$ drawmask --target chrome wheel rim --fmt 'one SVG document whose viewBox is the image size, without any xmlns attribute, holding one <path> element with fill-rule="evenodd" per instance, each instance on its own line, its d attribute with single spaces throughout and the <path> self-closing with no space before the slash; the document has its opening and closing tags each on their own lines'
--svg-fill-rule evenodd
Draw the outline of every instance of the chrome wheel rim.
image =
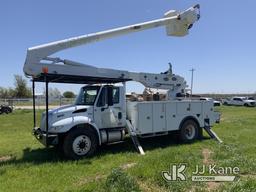
<svg viewBox="0 0 256 192">
<path fill-rule="evenodd" d="M 85 135 L 81 135 L 77 137 L 76 137 L 74 141 L 72 146 L 73 150 L 76 155 L 82 156 L 88 153 L 91 147 L 91 141 L 89 137 Z"/>
<path fill-rule="evenodd" d="M 194 138 L 195 134 L 195 127 L 193 125 L 190 125 L 186 126 L 185 130 L 185 134 L 186 138 L 190 140 Z"/>
</svg>

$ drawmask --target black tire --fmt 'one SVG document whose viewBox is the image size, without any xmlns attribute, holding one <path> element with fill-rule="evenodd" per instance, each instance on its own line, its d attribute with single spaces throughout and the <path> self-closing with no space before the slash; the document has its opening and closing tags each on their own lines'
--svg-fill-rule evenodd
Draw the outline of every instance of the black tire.
<svg viewBox="0 0 256 192">
<path fill-rule="evenodd" d="M 13 108 L 9 107 L 8 108 L 9 113 L 12 113 L 12 109 Z"/>
<path fill-rule="evenodd" d="M 223 105 L 228 105 L 228 103 L 226 102 L 224 102 Z"/>
<path fill-rule="evenodd" d="M 63 144 L 63 151 L 65 156 L 67 157 L 75 160 L 80 159 L 84 157 L 88 157 L 93 155 L 96 152 L 98 144 L 98 140 L 97 137 L 92 129 L 87 127 L 74 127 L 66 136 L 64 139 Z"/>
<path fill-rule="evenodd" d="M 186 121 L 182 123 L 180 130 L 180 140 L 185 143 L 190 143 L 197 139 L 199 136 L 199 127 L 197 123 L 193 120 L 191 119 L 190 119 L 186 120 Z"/>
<path fill-rule="evenodd" d="M 12 112 L 12 109 L 9 107 L 5 107 L 5 113 L 8 114 Z"/>
<path fill-rule="evenodd" d="M 246 102 L 244 105 L 245 107 L 249 107 L 249 106 Z"/>
<path fill-rule="evenodd" d="M 5 107 L 2 109 L 3 113 L 8 114 L 9 112 L 9 110 Z"/>
<path fill-rule="evenodd" d="M 3 113 L 8 114 L 12 112 L 12 109 L 10 107 L 6 106 L 2 106 L 1 109 L 1 113 Z"/>
</svg>

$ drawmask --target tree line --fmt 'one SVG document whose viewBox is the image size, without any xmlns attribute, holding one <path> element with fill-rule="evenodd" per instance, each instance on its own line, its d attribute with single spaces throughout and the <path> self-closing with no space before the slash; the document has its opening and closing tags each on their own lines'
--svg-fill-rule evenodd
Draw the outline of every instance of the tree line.
<svg viewBox="0 0 256 192">
<path fill-rule="evenodd" d="M 23 76 L 19 75 L 14 75 L 14 86 L 13 88 L 11 87 L 8 88 L 0 87 L 0 98 L 4 99 L 19 98 L 31 98 L 32 96 L 32 89 L 28 86 L 28 82 L 27 81 Z M 75 96 L 75 94 L 73 92 L 69 91 L 67 91 L 62 94 L 61 93 L 57 88 L 49 88 L 48 93 L 50 98 L 51 97 L 57 97 L 74 98 Z M 45 95 L 45 92 L 44 93 Z"/>
</svg>

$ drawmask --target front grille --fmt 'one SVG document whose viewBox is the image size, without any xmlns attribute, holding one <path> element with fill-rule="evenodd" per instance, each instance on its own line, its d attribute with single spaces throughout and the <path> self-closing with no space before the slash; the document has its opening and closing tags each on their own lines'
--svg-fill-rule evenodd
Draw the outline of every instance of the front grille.
<svg viewBox="0 0 256 192">
<path fill-rule="evenodd" d="M 250 102 L 251 105 L 255 105 L 255 102 Z"/>
</svg>

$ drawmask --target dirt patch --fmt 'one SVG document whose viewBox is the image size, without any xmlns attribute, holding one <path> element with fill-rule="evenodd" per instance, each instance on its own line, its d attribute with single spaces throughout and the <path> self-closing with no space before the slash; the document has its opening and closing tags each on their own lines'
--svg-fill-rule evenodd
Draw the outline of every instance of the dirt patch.
<svg viewBox="0 0 256 192">
<path fill-rule="evenodd" d="M 130 168 L 135 166 L 137 164 L 135 163 L 126 163 L 128 164 L 121 165 L 120 168 L 124 170 L 126 170 Z"/>
<path fill-rule="evenodd" d="M 76 187 L 78 184 L 78 186 L 82 186 L 88 183 L 89 183 L 101 180 L 107 177 L 105 176 L 107 175 L 95 175 L 97 176 L 86 178 L 81 178 L 76 184 L 75 182 Z"/>
<path fill-rule="evenodd" d="M 208 189 L 208 191 L 213 191 L 219 188 L 219 187 L 221 183 L 215 182 L 209 182 L 207 183 Z"/>
<path fill-rule="evenodd" d="M 207 165 L 212 164 L 215 162 L 211 159 L 211 155 L 214 153 L 210 150 L 211 149 L 205 148 L 202 150 L 203 160 L 203 164 Z M 207 182 L 207 190 L 209 191 L 213 191 L 219 188 L 219 187 L 221 183 L 217 182 Z"/>
<path fill-rule="evenodd" d="M 9 156 L 1 156 L 0 159 L 0 163 L 3 162 L 5 162 L 10 160 L 14 157 L 7 155 Z"/>
<path fill-rule="evenodd" d="M 206 148 L 205 149 L 204 148 L 202 152 L 203 158 L 203 164 L 208 165 L 214 162 L 213 161 L 211 158 L 211 154 L 214 153 L 210 150 Z"/>
<path fill-rule="evenodd" d="M 220 121 L 225 121 L 226 119 L 227 118 L 221 117 Z"/>
</svg>

